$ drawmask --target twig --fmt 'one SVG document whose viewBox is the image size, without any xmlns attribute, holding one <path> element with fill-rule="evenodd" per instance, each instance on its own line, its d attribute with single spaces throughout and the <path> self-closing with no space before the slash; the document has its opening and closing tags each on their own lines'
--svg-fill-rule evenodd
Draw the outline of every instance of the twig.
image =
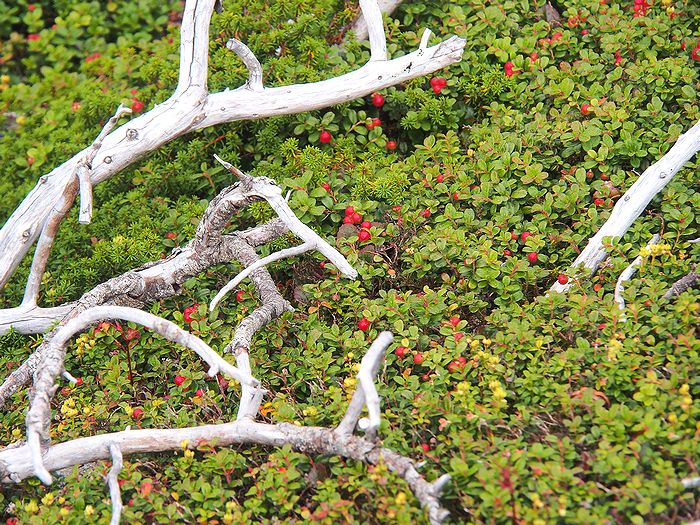
<svg viewBox="0 0 700 525">
<path fill-rule="evenodd" d="M 93 160 L 101 147 L 105 137 L 109 134 L 123 115 L 132 113 L 131 109 L 124 106 L 120 105 L 113 116 L 107 122 L 93 143 L 87 150 L 84 156 L 76 165 L 75 170 L 79 181 L 80 191 L 80 204 L 79 223 L 84 224 L 90 224 L 92 217 L 93 202 L 92 193 L 92 184 L 90 180 L 90 172 Z"/>
<path fill-rule="evenodd" d="M 629 281 L 636 272 L 638 267 L 641 265 L 644 257 L 640 254 L 620 275 L 616 283 L 614 294 L 614 299 L 620 310 L 625 310 L 625 301 L 623 296 L 624 288 L 624 282 Z M 647 248 L 658 243 L 660 239 L 660 234 L 655 234 L 647 244 L 646 247 Z M 624 322 L 624 313 L 622 319 Z"/>
<path fill-rule="evenodd" d="M 384 30 L 384 26 L 382 18 L 382 13 L 378 4 L 377 0 L 359 0 L 360 7 L 365 22 L 367 26 L 371 52 L 371 56 L 370 61 L 387 61 L 386 39 Z"/>
<path fill-rule="evenodd" d="M 305 243 L 297 246 L 280 250 L 269 255 L 259 260 L 242 270 L 235 278 L 230 281 L 223 287 L 212 300 L 209 307 L 210 310 L 214 310 L 223 297 L 233 289 L 237 287 L 241 282 L 253 272 L 258 269 L 266 266 L 271 263 L 281 259 L 305 253 L 316 247 L 309 243 Z"/>
<path fill-rule="evenodd" d="M 623 236 L 655 196 L 662 191 L 665 187 L 688 161 L 700 150 L 700 121 L 680 136 L 676 142 L 664 156 L 646 169 L 640 177 L 617 202 L 608 220 L 589 241 L 586 247 L 572 264 L 571 268 L 584 267 L 589 275 L 593 275 L 608 254 L 603 242 L 605 238 L 617 239 Z M 573 283 L 562 284 L 555 282 L 549 290 L 557 292 L 566 292 Z"/>
<path fill-rule="evenodd" d="M 123 458 L 120 448 L 114 443 L 109 443 L 109 449 L 112 461 L 112 465 L 107 476 L 107 482 L 109 487 L 112 506 L 112 513 L 110 525 L 119 525 L 122 510 L 123 506 L 118 479 L 119 474 L 123 467 Z"/>
<path fill-rule="evenodd" d="M 681 482 L 684 488 L 695 488 L 700 487 L 700 477 L 696 477 L 692 478 L 687 478 L 682 480 Z"/>
<path fill-rule="evenodd" d="M 670 289 L 664 294 L 663 299 L 670 300 L 687 290 L 698 285 L 700 281 L 700 274 L 697 273 L 697 265 L 696 268 L 691 272 L 673 283 Z"/>
<path fill-rule="evenodd" d="M 259 382 L 248 373 L 240 370 L 227 362 L 200 339 L 169 321 L 138 309 L 114 306 L 98 306 L 85 311 L 72 319 L 51 338 L 48 348 L 43 358 L 42 365 L 35 373 L 33 395 L 27 415 L 27 444 L 32 453 L 32 463 L 37 477 L 45 484 L 51 484 L 51 476 L 44 466 L 42 459 L 42 448 L 49 444 L 50 401 L 56 389 L 54 385 L 55 379 L 62 371 L 67 343 L 74 334 L 83 330 L 91 324 L 104 319 L 121 319 L 138 323 L 158 333 L 169 340 L 191 349 L 197 353 L 210 367 L 208 373 L 212 377 L 221 371 L 240 382 L 254 388 L 259 386 Z"/>
<path fill-rule="evenodd" d="M 369 440 L 374 438 L 380 423 L 380 411 L 379 398 L 374 385 L 374 380 L 378 371 L 379 366 L 383 360 L 386 350 L 393 340 L 393 334 L 386 332 L 381 332 L 361 361 L 358 377 L 360 387 L 355 390 L 344 417 L 336 429 L 336 433 L 344 435 L 352 434 L 364 407 L 367 406 L 369 417 L 368 422 L 361 424 Z"/>
<path fill-rule="evenodd" d="M 226 47 L 233 52 L 243 61 L 249 72 L 249 78 L 247 84 L 248 88 L 254 91 L 263 91 L 263 78 L 261 65 L 254 53 L 242 42 L 234 38 L 227 40 Z"/>
</svg>

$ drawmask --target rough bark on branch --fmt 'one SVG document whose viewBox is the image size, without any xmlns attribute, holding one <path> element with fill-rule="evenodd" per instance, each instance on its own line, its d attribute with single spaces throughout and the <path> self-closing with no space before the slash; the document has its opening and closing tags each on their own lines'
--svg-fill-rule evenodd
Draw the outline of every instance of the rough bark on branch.
<svg viewBox="0 0 700 525">
<path fill-rule="evenodd" d="M 179 84 L 170 98 L 106 136 L 92 165 L 89 182 L 92 186 L 108 179 L 164 144 L 186 133 L 222 123 L 304 112 L 346 102 L 373 92 L 438 70 L 460 60 L 465 43 L 464 39 L 453 37 L 435 46 L 390 60 L 381 59 L 381 42 L 378 35 L 372 42 L 373 57 L 366 65 L 348 74 L 319 82 L 263 89 L 255 79 L 251 69 L 251 82 L 236 89 L 215 93 L 208 93 L 206 84 L 209 41 L 209 24 L 215 0 L 186 0 L 181 32 Z M 71 204 L 73 196 L 64 195 L 66 187 L 74 180 L 78 163 L 89 153 L 89 147 L 43 177 L 7 221 L 0 231 L 0 287 L 7 282 L 40 233 L 52 208 L 61 209 Z M 372 26 L 381 27 L 381 19 L 377 25 L 375 9 L 369 9 L 368 17 L 375 21 Z M 248 56 L 245 63 L 251 68 L 252 61 Z"/>
</svg>

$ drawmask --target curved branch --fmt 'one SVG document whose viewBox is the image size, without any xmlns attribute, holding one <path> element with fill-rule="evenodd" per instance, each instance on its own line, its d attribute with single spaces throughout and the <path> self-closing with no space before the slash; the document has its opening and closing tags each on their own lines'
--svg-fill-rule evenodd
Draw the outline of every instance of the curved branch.
<svg viewBox="0 0 700 525">
<path fill-rule="evenodd" d="M 620 310 L 625 310 L 625 301 L 623 296 L 624 288 L 624 282 L 629 281 L 636 272 L 638 267 L 642 264 L 643 256 L 639 255 L 620 275 L 616 283 L 614 294 L 614 301 L 617 303 Z M 660 234 L 655 234 L 647 244 L 647 248 L 658 243 L 660 239 Z"/>
<path fill-rule="evenodd" d="M 374 383 L 379 367 L 383 361 L 386 350 L 393 340 L 393 333 L 385 331 L 380 333 L 361 361 L 358 377 L 360 387 L 355 390 L 345 415 L 335 431 L 341 435 L 352 434 L 364 407 L 367 406 L 369 420 L 361 425 L 369 439 L 374 439 L 381 421 L 380 402 Z"/>
<path fill-rule="evenodd" d="M 138 323 L 154 331 L 169 340 L 191 349 L 201 357 L 210 366 L 208 374 L 213 377 L 221 371 L 243 384 L 252 387 L 258 387 L 260 383 L 247 372 L 243 372 L 226 361 L 200 339 L 169 321 L 138 309 L 114 306 L 98 306 L 85 311 L 72 319 L 52 337 L 40 368 L 35 372 L 33 395 L 27 415 L 27 444 L 32 453 L 33 467 L 37 477 L 45 484 L 51 484 L 51 476 L 43 464 L 41 450 L 49 441 L 50 402 L 56 390 L 54 384 L 57 377 L 62 373 L 67 343 L 74 334 L 80 332 L 95 322 L 107 319 L 121 319 Z"/>
<path fill-rule="evenodd" d="M 253 91 L 263 91 L 263 77 L 261 65 L 254 53 L 242 42 L 234 38 L 227 40 L 226 47 L 233 52 L 243 61 L 249 72 L 249 78 L 246 86 Z"/>
<path fill-rule="evenodd" d="M 360 8 L 367 28 L 371 52 L 371 56 L 370 61 L 386 61 L 387 57 L 386 40 L 381 10 L 377 0 L 359 0 Z"/>
<path fill-rule="evenodd" d="M 123 506 L 118 479 L 119 474 L 123 467 L 123 456 L 117 444 L 111 443 L 109 449 L 112 461 L 112 465 L 107 476 L 107 482 L 109 487 L 112 506 L 112 513 L 110 525 L 119 525 L 120 521 L 121 513 Z"/>
<path fill-rule="evenodd" d="M 214 310 L 223 297 L 242 282 L 247 277 L 253 272 L 260 268 L 262 268 L 275 261 L 302 254 L 315 248 L 310 243 L 305 243 L 301 245 L 280 250 L 258 260 L 245 268 L 233 279 L 226 284 L 216 295 L 212 300 L 209 306 L 209 310 Z"/>
<path fill-rule="evenodd" d="M 647 168 L 639 178 L 616 203 L 608 220 L 589 241 L 586 247 L 571 265 L 572 268 L 581 267 L 585 268 L 591 276 L 608 255 L 603 242 L 605 238 L 617 239 L 623 236 L 656 195 L 661 192 L 686 163 L 700 150 L 700 121 L 685 133 L 681 135 L 671 149 L 659 160 Z M 573 282 L 562 284 L 556 282 L 551 286 L 550 291 L 565 292 L 572 286 Z"/>
</svg>

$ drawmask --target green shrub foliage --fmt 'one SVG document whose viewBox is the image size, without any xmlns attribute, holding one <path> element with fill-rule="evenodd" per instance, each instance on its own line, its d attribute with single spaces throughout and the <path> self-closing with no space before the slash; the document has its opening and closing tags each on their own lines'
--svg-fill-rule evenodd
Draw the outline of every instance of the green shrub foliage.
<svg viewBox="0 0 700 525">
<path fill-rule="evenodd" d="M 41 304 L 53 305 L 72 300 L 101 281 L 164 255 L 190 239 L 208 200 L 233 180 L 211 157 L 215 153 L 257 175 L 269 175 L 292 192 L 290 204 L 304 222 L 333 242 L 349 205 L 373 224 L 368 241 L 339 235 L 336 244 L 362 275 L 357 281 L 344 280 L 315 254 L 273 264 L 273 276 L 297 307 L 257 335 L 252 352 L 254 372 L 273 393 L 262 407 L 263 419 L 334 426 L 345 409 L 360 359 L 379 330 L 393 330 L 397 340 L 378 378 L 384 418 L 381 431 L 388 446 L 425 463 L 429 480 L 448 472 L 454 477 L 444 498 L 452 523 L 679 523 L 698 519 L 699 492 L 681 488 L 680 478 L 698 475 L 700 422 L 699 292 L 689 290 L 671 303 L 660 299 L 666 289 L 698 263 L 699 196 L 695 163 L 684 168 L 611 251 L 611 258 L 591 281 L 567 274 L 576 283 L 568 296 L 544 293 L 606 219 L 616 199 L 700 117 L 697 50 L 700 10 L 693 1 L 655 0 L 636 14 L 632 0 L 574 0 L 557 3 L 561 25 L 550 25 L 536 0 L 407 1 L 387 22 L 388 50 L 394 57 L 417 47 L 422 26 L 432 29 L 439 39 L 455 33 L 468 41 L 462 62 L 436 75 L 446 86 L 422 77 L 383 91 L 386 103 L 377 109 L 368 97 L 320 111 L 219 126 L 178 138 L 96 189 L 94 223 L 78 227 L 76 210 L 64 221 L 43 283 Z M 180 1 L 117 2 L 0 0 L 0 196 L 0 217 L 8 217 L 39 177 L 90 143 L 119 103 L 150 108 L 169 97 L 177 81 Z M 124 522 L 249 523 L 424 523 L 425 517 L 405 484 L 384 468 L 260 447 L 218 450 L 203 446 L 195 452 L 128 458 L 123 474 Z M 81 386 L 62 386 L 55 399 L 54 441 L 133 427 L 172 427 L 229 421 L 236 412 L 238 389 L 207 377 L 201 361 L 137 326 L 121 324 L 92 329 L 72 342 L 66 368 L 84 379 Z M 222 45 L 233 35 L 247 43 L 262 62 L 267 86 L 310 82 L 348 72 L 368 60 L 369 48 L 346 33 L 358 6 L 333 0 L 225 1 L 225 12 L 212 18 L 209 85 L 212 92 L 240 85 L 248 76 L 243 64 Z M 0 515 L 27 523 L 107 522 L 111 507 L 103 481 L 107 463 L 74 471 L 47 489 L 33 479 L 0 492 Z M 187 282 L 182 296 L 148 306 L 149 310 L 184 325 L 183 308 L 200 302 L 190 329 L 221 352 L 238 322 L 259 304 L 248 281 L 213 314 L 204 305 L 240 267 L 231 262 Z M 611 300 L 616 278 L 657 231 L 663 242 L 626 286 L 627 321 Z M 0 366 L 7 375 L 40 341 L 11 333 L 0 338 Z M 19 392 L 3 410 L 0 444 L 22 437 L 27 395 Z M 29 267 L 28 259 L 0 297 L 2 307 L 17 305 Z M 270 208 L 260 203 L 234 219 L 233 228 L 246 227 L 272 217 Z M 284 238 L 262 253 L 297 242 Z M 318 141 L 322 129 L 333 135 L 329 145 Z M 372 323 L 365 333 L 356 326 L 362 316 Z M 398 346 L 408 347 L 404 358 L 392 352 Z M 137 406 L 145 412 L 139 421 L 131 416 Z M 177 374 L 188 378 L 180 387 L 172 381 Z"/>
</svg>

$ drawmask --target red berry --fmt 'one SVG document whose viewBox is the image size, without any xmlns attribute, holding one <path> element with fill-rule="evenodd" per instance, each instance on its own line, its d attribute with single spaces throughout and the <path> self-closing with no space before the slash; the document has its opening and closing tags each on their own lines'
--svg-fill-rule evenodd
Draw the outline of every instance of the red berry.
<svg viewBox="0 0 700 525">
<path fill-rule="evenodd" d="M 454 316 L 450 318 L 450 321 L 449 321 L 452 326 L 455 327 L 459 324 L 460 320 L 461 319 L 457 316 Z"/>
<path fill-rule="evenodd" d="M 538 53 L 536 52 L 532 52 L 530 56 L 530 58 L 531 62 L 535 62 L 538 58 Z"/>
<path fill-rule="evenodd" d="M 605 202 L 604 199 L 600 198 L 596 198 L 595 200 L 594 198 L 594 204 L 597 206 L 602 206 L 604 203 Z"/>
<path fill-rule="evenodd" d="M 355 212 L 355 210 L 353 206 L 348 206 L 345 210 L 345 216 L 352 216 Z"/>
<path fill-rule="evenodd" d="M 585 36 L 586 35 L 590 32 L 589 31 L 588 29 L 584 29 L 581 31 L 581 35 Z"/>
<path fill-rule="evenodd" d="M 245 292 L 244 290 L 240 290 L 236 292 L 236 298 L 237 302 L 243 302 L 245 299 Z"/>
<path fill-rule="evenodd" d="M 33 4 L 29 4 L 27 5 L 27 9 L 29 12 L 33 12 L 36 8 L 37 7 Z"/>
<path fill-rule="evenodd" d="M 552 35 L 552 41 L 555 41 L 559 39 L 563 36 L 561 32 L 557 32 Z"/>
<path fill-rule="evenodd" d="M 524 242 L 526 241 L 528 237 L 532 236 L 532 234 L 530 232 L 526 231 L 524 232 L 522 232 L 520 236 L 521 240 Z"/>
<path fill-rule="evenodd" d="M 586 103 L 587 104 L 582 104 L 580 110 L 581 112 L 584 116 L 589 114 L 591 110 L 591 106 L 590 105 Z"/>
<path fill-rule="evenodd" d="M 375 93 L 372 97 L 372 103 L 374 106 L 378 108 L 383 106 L 385 102 L 385 101 L 384 97 L 380 94 L 379 93 Z"/>
<path fill-rule="evenodd" d="M 458 192 L 454 192 L 452 196 L 455 201 L 459 200 L 459 196 Z"/>
<path fill-rule="evenodd" d="M 143 414 L 143 410 L 140 408 L 136 408 L 132 411 L 132 415 L 133 419 L 137 420 L 141 418 Z"/>
<path fill-rule="evenodd" d="M 424 209 L 419 213 L 421 217 L 428 218 L 431 216 L 431 213 L 429 209 Z"/>
<path fill-rule="evenodd" d="M 459 360 L 453 360 L 448 364 L 447 368 L 450 373 L 458 372 L 458 371 L 463 369 L 465 365 L 464 363 L 463 363 Z"/>
<path fill-rule="evenodd" d="M 511 240 L 517 240 L 519 236 L 518 235 L 515 231 L 511 232 Z"/>
<path fill-rule="evenodd" d="M 437 174 L 436 180 L 438 183 L 442 183 L 444 180 L 444 175 L 440 174 L 438 176 Z"/>
<path fill-rule="evenodd" d="M 563 285 L 567 284 L 569 279 L 567 278 L 569 277 L 564 274 L 559 274 L 557 278 L 557 280 L 559 283 L 559 284 Z"/>
<path fill-rule="evenodd" d="M 372 223 L 368 221 L 365 221 L 361 223 L 361 228 L 365 229 L 369 229 L 372 227 Z"/>
<path fill-rule="evenodd" d="M 607 181 L 608 179 L 609 181 L 609 175 L 605 173 L 601 173 L 600 176 L 601 180 Z"/>
<path fill-rule="evenodd" d="M 143 110 L 145 106 L 145 104 L 136 98 L 132 98 L 132 102 L 131 109 L 133 113 L 137 113 Z"/>
<path fill-rule="evenodd" d="M 76 381 L 75 385 L 77 386 L 81 386 L 83 383 L 83 379 L 81 377 L 77 377 L 79 378 L 76 378 Z"/>
<path fill-rule="evenodd" d="M 203 397 L 204 393 L 205 392 L 201 389 L 197 389 L 195 393 L 195 396 L 198 397 Z"/>
<path fill-rule="evenodd" d="M 170 240 L 174 240 L 177 236 L 178 235 L 174 232 L 167 232 L 165 235 L 166 238 Z"/>
<path fill-rule="evenodd" d="M 509 257 L 510 255 L 511 257 L 512 253 L 509 249 L 505 249 L 503 253 L 504 253 L 504 255 Z"/>
<path fill-rule="evenodd" d="M 424 354 L 419 352 L 419 353 L 414 354 L 413 359 L 414 363 L 420 365 L 424 360 Z"/>
<path fill-rule="evenodd" d="M 351 219 L 352 217 L 353 224 L 360 223 L 362 222 L 362 216 L 358 213 L 356 212 L 352 214 Z"/>
<path fill-rule="evenodd" d="M 358 240 L 363 242 L 368 240 L 371 238 L 371 234 L 369 231 L 362 229 L 358 234 Z"/>
<path fill-rule="evenodd" d="M 389 150 L 395 150 L 397 146 L 397 144 L 395 141 L 391 140 L 387 142 L 386 147 Z"/>
<path fill-rule="evenodd" d="M 428 452 L 430 451 L 430 445 L 426 443 L 422 443 L 421 446 L 422 450 L 427 453 Z"/>
<path fill-rule="evenodd" d="M 535 263 L 538 259 L 538 253 L 536 252 L 530 252 L 527 257 L 530 263 Z"/>
<path fill-rule="evenodd" d="M 183 312 L 183 317 L 186 322 L 190 323 L 194 321 L 192 314 L 196 311 L 199 306 L 200 305 L 195 303 L 195 304 L 186 308 Z"/>
<path fill-rule="evenodd" d="M 367 129 L 370 130 L 374 129 L 375 126 L 374 125 L 372 122 L 370 122 L 366 124 Z"/>
<path fill-rule="evenodd" d="M 459 342 L 464 336 L 465 335 L 461 332 L 457 332 L 454 334 L 455 342 Z"/>
<path fill-rule="evenodd" d="M 398 357 L 403 358 L 406 354 L 408 350 L 407 347 L 403 346 L 400 346 L 395 349 L 395 353 Z"/>
<path fill-rule="evenodd" d="M 369 320 L 363 317 L 358 323 L 358 328 L 362 331 L 367 331 L 369 328 L 371 324 Z"/>
<path fill-rule="evenodd" d="M 180 386 L 184 383 L 186 379 L 184 376 L 180 375 L 176 375 L 174 379 L 174 383 L 178 386 Z"/>
<path fill-rule="evenodd" d="M 354 222 L 352 218 L 352 216 L 345 216 L 343 220 L 343 224 L 354 224 Z"/>
<path fill-rule="evenodd" d="M 442 77 L 433 77 L 430 81 L 431 86 L 434 90 L 438 90 L 435 92 L 439 92 L 439 90 L 445 87 L 446 87 L 447 83 L 446 79 Z"/>
<path fill-rule="evenodd" d="M 326 130 L 322 130 L 319 136 L 319 139 L 321 143 L 326 144 L 331 142 L 332 138 L 332 137 L 331 133 Z"/>
<path fill-rule="evenodd" d="M 331 188 L 330 184 L 326 182 L 324 182 L 323 184 L 322 182 L 322 187 L 325 191 L 330 192 Z"/>
<path fill-rule="evenodd" d="M 514 72 L 513 69 L 514 65 L 511 61 L 507 61 L 504 66 L 505 76 L 509 77 L 513 76 Z"/>
<path fill-rule="evenodd" d="M 378 127 L 376 126 L 381 126 L 382 124 L 381 120 L 378 118 L 373 118 L 372 121 L 373 126 Z"/>
<path fill-rule="evenodd" d="M 40 35 L 38 34 L 30 34 L 27 36 L 27 40 L 30 41 L 37 41 L 40 39 Z"/>
<path fill-rule="evenodd" d="M 324 269 L 326 265 L 327 261 L 322 261 L 319 263 L 319 267 L 322 269 Z"/>
</svg>

